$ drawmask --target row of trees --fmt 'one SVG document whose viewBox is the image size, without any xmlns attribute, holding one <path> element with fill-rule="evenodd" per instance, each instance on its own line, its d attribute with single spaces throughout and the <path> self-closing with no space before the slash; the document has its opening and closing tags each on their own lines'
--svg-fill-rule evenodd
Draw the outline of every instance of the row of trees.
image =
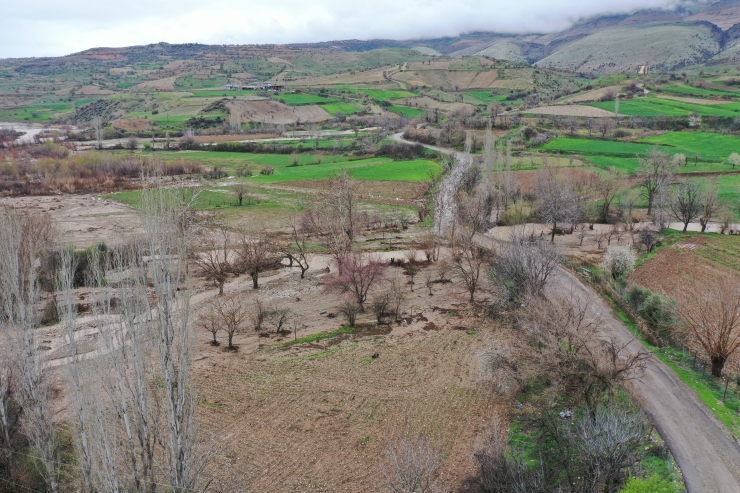
<svg viewBox="0 0 740 493">
<path fill-rule="evenodd" d="M 42 487 L 28 479 L 36 476 L 23 458 L 31 455 L 40 466 L 38 473 L 47 491 L 59 492 L 69 483 L 68 468 L 73 468 L 83 491 L 181 492 L 198 490 L 206 484 L 204 473 L 215 451 L 213 443 L 199 432 L 195 417 L 196 395 L 190 371 L 195 340 L 192 326 L 187 261 L 191 245 L 192 217 L 188 212 L 191 196 L 153 185 L 142 192 L 142 215 L 144 235 L 111 252 L 93 250 L 86 281 L 91 317 L 97 344 L 95 352 L 83 354 L 83 337 L 77 325 L 77 307 L 73 293 L 77 256 L 66 245 L 55 249 L 55 229 L 47 217 L 31 216 L 6 208 L 0 210 L 0 417 L 3 480 L 22 487 Z M 50 250 L 56 259 L 54 272 L 42 273 L 54 280 L 56 305 L 60 315 L 66 355 L 60 360 L 51 360 L 43 342 L 37 307 L 41 273 L 37 260 Z M 62 388 L 69 403 L 67 423 L 57 422 L 55 397 Z M 62 426 L 68 430 L 75 453 L 72 462 L 62 456 Z"/>
</svg>

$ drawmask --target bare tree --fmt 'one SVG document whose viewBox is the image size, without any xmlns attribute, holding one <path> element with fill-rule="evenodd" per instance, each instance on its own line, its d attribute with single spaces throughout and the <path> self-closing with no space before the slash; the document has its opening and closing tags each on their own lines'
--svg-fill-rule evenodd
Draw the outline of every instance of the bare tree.
<svg viewBox="0 0 740 493">
<path fill-rule="evenodd" d="M 97 147 L 98 150 L 102 149 L 103 131 L 102 133 L 103 125 L 103 118 L 100 116 L 95 116 L 93 119 L 93 126 Z"/>
<path fill-rule="evenodd" d="M 388 490 L 394 493 L 437 493 L 437 472 L 443 463 L 443 457 L 440 450 L 432 444 L 428 438 L 406 434 L 398 438 L 387 446 L 387 462 L 381 466 L 386 478 Z"/>
<path fill-rule="evenodd" d="M 226 332 L 228 339 L 228 349 L 233 349 L 233 339 L 234 335 L 244 330 L 247 322 L 252 316 L 251 311 L 246 304 L 236 296 L 231 296 L 215 300 L 212 308 L 215 312 L 219 320 L 223 331 Z"/>
<path fill-rule="evenodd" d="M 352 249 L 359 224 L 358 212 L 355 198 L 357 186 L 356 182 L 344 168 L 339 174 L 330 180 L 329 186 L 325 192 L 320 195 L 315 205 L 304 218 L 304 222 L 308 229 L 325 235 L 326 246 L 336 261 L 349 253 Z"/>
<path fill-rule="evenodd" d="M 595 126 L 595 122 L 594 119 L 589 117 L 590 118 L 585 118 L 584 123 L 585 128 L 588 130 L 589 136 L 591 136 Z"/>
<path fill-rule="evenodd" d="M 345 300 L 340 306 L 338 310 L 341 314 L 345 316 L 347 323 L 351 328 L 355 326 L 357 314 L 360 312 L 360 307 L 356 302 L 349 300 Z"/>
<path fill-rule="evenodd" d="M 125 148 L 133 152 L 138 148 L 139 141 L 138 143 L 138 138 L 132 136 L 127 139 Z"/>
<path fill-rule="evenodd" d="M 712 374 L 717 377 L 721 377 L 726 362 L 737 350 L 740 346 L 740 283 L 733 275 L 723 275 L 708 281 L 702 281 L 702 286 L 696 289 L 691 286 L 685 286 L 685 289 L 692 289 L 691 296 L 687 297 L 687 301 L 678 305 L 677 309 L 681 319 L 699 345 L 704 349 L 712 364 Z"/>
<path fill-rule="evenodd" d="M 671 216 L 678 220 L 684 225 L 683 232 L 687 231 L 688 225 L 701 214 L 703 198 L 701 189 L 698 183 L 686 180 L 679 183 L 671 196 L 669 204 Z"/>
<path fill-rule="evenodd" d="M 214 230 L 206 232 L 206 237 L 203 242 L 204 247 L 204 251 L 195 254 L 195 262 L 198 267 L 206 279 L 213 282 L 219 289 L 219 296 L 223 295 L 224 286 L 229 277 L 234 273 L 233 259 L 234 255 L 230 247 L 230 243 L 229 232 L 223 227 L 218 227 Z"/>
<path fill-rule="evenodd" d="M 190 241 L 188 208 L 191 204 L 178 191 L 164 188 L 156 177 L 146 177 L 142 194 L 142 219 L 144 236 L 113 252 L 109 267 L 103 262 L 93 262 L 89 299 L 100 346 L 100 358 L 94 362 L 99 367 L 87 373 L 86 389 L 100 387 L 99 394 L 106 398 L 104 403 L 93 403 L 92 413 L 95 433 L 93 452 L 96 466 L 93 471 L 101 491 L 153 492 L 162 481 L 173 491 L 181 492 L 200 488 L 203 471 L 212 455 L 212 446 L 197 439 L 197 427 L 195 419 L 196 398 L 190 375 L 195 340 L 190 315 L 187 262 Z M 105 272 L 118 272 L 122 279 L 114 285 L 105 282 Z"/>
<path fill-rule="evenodd" d="M 294 218 L 289 222 L 290 234 L 290 242 L 282 248 L 282 252 L 289 260 L 291 264 L 296 263 L 299 267 L 301 271 L 300 279 L 304 279 L 306 273 L 310 267 L 309 262 L 311 258 L 310 251 L 309 238 L 306 230 L 300 227 L 296 218 Z"/>
<path fill-rule="evenodd" d="M 555 246 L 551 242 L 543 241 L 530 235 L 526 235 L 522 230 L 515 230 L 507 241 L 501 241 L 497 248 L 497 255 L 493 256 L 493 267 L 491 271 L 492 276 L 502 284 L 510 284 L 515 292 L 520 295 L 530 294 L 537 296 L 541 296 L 545 287 L 549 281 L 553 272 L 559 263 L 560 257 Z"/>
<path fill-rule="evenodd" d="M 675 166 L 666 153 L 656 148 L 652 148 L 649 152 L 646 158 L 640 158 L 640 165 L 637 170 L 640 181 L 639 186 L 643 189 L 643 193 L 648 201 L 648 215 L 652 215 L 655 199 L 658 192 L 672 182 L 675 170 Z"/>
<path fill-rule="evenodd" d="M 659 240 L 656 234 L 652 230 L 648 229 L 641 229 L 639 232 L 640 241 L 645 247 L 649 253 L 653 251 L 655 247 L 659 245 Z"/>
<path fill-rule="evenodd" d="M 367 300 L 369 292 L 373 286 L 382 283 L 386 280 L 385 275 L 387 265 L 375 256 L 362 254 L 363 253 L 353 252 L 342 257 L 338 262 L 338 268 L 339 274 L 328 282 L 325 287 L 327 291 L 334 292 L 350 293 L 355 296 L 357 302 L 361 310 L 364 311 L 364 304 Z"/>
<path fill-rule="evenodd" d="M 565 127 L 568 129 L 571 136 L 575 136 L 578 130 L 578 122 L 577 118 L 571 117 L 570 117 L 565 120 Z"/>
<path fill-rule="evenodd" d="M 391 281 L 390 287 L 387 292 L 389 297 L 389 302 L 393 311 L 395 321 L 399 321 L 402 307 L 408 300 L 408 294 L 403 288 L 401 283 L 397 277 Z"/>
<path fill-rule="evenodd" d="M 372 310 L 376 318 L 376 322 L 381 325 L 385 320 L 391 301 L 392 294 L 390 290 L 386 290 L 380 293 L 376 293 L 373 297 L 371 302 Z"/>
<path fill-rule="evenodd" d="M 241 235 L 240 243 L 238 251 L 238 259 L 235 267 L 238 272 L 245 272 L 249 274 L 252 279 L 253 285 L 253 289 L 259 289 L 259 276 L 261 272 L 278 261 L 278 257 L 275 251 L 275 245 L 271 237 L 264 231 L 255 231 L 251 232 L 246 232 Z"/>
<path fill-rule="evenodd" d="M 615 122 L 610 118 L 600 118 L 596 126 L 598 130 L 601 134 L 602 138 L 606 138 L 606 135 L 610 133 L 614 130 L 615 126 Z"/>
<path fill-rule="evenodd" d="M 250 189 L 249 185 L 245 183 L 240 182 L 235 184 L 230 187 L 233 194 L 237 200 L 238 206 L 242 207 L 245 197 L 248 203 L 250 201 L 249 197 Z"/>
<path fill-rule="evenodd" d="M 475 298 L 475 294 L 479 285 L 480 277 L 483 267 L 488 259 L 483 249 L 476 245 L 471 236 L 457 236 L 452 239 L 452 267 L 457 274 L 461 277 L 470 296 L 470 302 L 474 302 Z"/>
<path fill-rule="evenodd" d="M 699 221 L 702 227 L 701 232 L 705 232 L 708 225 L 714 215 L 720 208 L 720 204 L 718 198 L 718 189 L 716 183 L 711 184 L 704 190 L 702 195 L 701 210 Z"/>
<path fill-rule="evenodd" d="M 214 306 L 208 306 L 201 311 L 196 320 L 196 324 L 201 328 L 212 334 L 211 346 L 218 346 L 217 334 L 222 330 L 222 322 L 218 313 Z"/>
<path fill-rule="evenodd" d="M 53 225 L 47 215 L 25 215 L 13 209 L 0 206 L 0 335 L 16 377 L 13 381 L 15 395 L 23 410 L 21 427 L 41 462 L 40 471 L 50 491 L 54 493 L 59 492 L 58 467 L 59 442 L 57 430 L 53 422 L 54 412 L 52 401 L 55 383 L 51 374 L 44 371 L 45 359 L 37 333 L 39 322 L 35 303 L 39 296 L 39 289 L 37 261 L 43 250 L 50 247 L 55 239 Z M 7 400 L 1 413 L 7 415 Z M 7 367 L 3 378 L 9 378 Z M 7 424 L 2 427 L 7 430 Z"/>
<path fill-rule="evenodd" d="M 552 226 L 551 233 L 551 240 L 553 243 L 558 226 L 575 222 L 579 215 L 578 202 L 572 186 L 568 177 L 562 174 L 558 174 L 555 168 L 543 169 L 538 174 L 538 183 L 537 187 L 538 207 L 540 217 L 543 222 Z"/>
<path fill-rule="evenodd" d="M 599 215 L 599 222 L 606 223 L 608 222 L 611 205 L 619 192 L 624 188 L 624 175 L 612 168 L 608 171 L 606 175 L 599 175 L 595 180 L 593 184 L 593 188 L 599 201 L 598 205 Z"/>
</svg>

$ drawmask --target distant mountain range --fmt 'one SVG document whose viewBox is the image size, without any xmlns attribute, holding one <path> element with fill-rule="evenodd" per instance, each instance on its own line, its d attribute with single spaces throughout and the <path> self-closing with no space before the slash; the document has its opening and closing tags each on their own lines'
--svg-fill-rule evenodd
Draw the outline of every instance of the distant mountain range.
<svg viewBox="0 0 740 493">
<path fill-rule="evenodd" d="M 528 63 L 543 67 L 579 72 L 615 73 L 636 71 L 638 65 L 650 65 L 653 70 L 674 70 L 693 65 L 723 63 L 740 61 L 740 0 L 724 0 L 717 2 L 686 2 L 673 9 L 640 10 L 631 14 L 605 15 L 580 21 L 560 33 L 511 35 L 492 32 L 473 32 L 454 37 L 417 40 L 351 40 L 289 45 L 295 48 L 327 49 L 346 51 L 366 51 L 382 48 L 410 48 L 426 55 L 444 55 L 454 57 L 477 55 Z"/>
</svg>

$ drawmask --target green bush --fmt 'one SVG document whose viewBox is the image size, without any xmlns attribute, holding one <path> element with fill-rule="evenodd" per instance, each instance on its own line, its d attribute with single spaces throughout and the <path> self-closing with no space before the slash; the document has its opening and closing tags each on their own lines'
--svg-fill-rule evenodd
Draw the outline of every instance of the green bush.
<svg viewBox="0 0 740 493">
<path fill-rule="evenodd" d="M 655 475 L 648 479 L 631 478 L 625 486 L 619 493 L 674 493 L 676 490 L 675 486 L 670 482 L 663 479 L 656 475 Z"/>
<path fill-rule="evenodd" d="M 648 290 L 639 286 L 635 285 L 628 291 L 627 296 L 627 301 L 634 311 L 639 311 L 645 301 L 649 296 L 652 293 Z"/>
<path fill-rule="evenodd" d="M 644 301 L 638 311 L 639 315 L 646 321 L 649 326 L 655 330 L 662 330 L 675 324 L 675 314 L 676 303 L 674 299 L 655 293 L 650 293 Z"/>
</svg>

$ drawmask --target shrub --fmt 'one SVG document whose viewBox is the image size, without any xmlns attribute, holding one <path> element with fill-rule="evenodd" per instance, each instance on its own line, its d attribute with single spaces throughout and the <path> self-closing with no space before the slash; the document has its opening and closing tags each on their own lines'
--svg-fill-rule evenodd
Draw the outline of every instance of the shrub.
<svg viewBox="0 0 740 493">
<path fill-rule="evenodd" d="M 273 175 L 275 172 L 275 168 L 271 166 L 266 166 L 262 168 L 260 172 L 261 175 L 267 175 L 265 176 Z"/>
<path fill-rule="evenodd" d="M 632 270 L 635 264 L 636 258 L 635 254 L 631 248 L 626 246 L 613 245 L 615 246 L 609 246 L 603 262 L 604 269 L 610 272 L 613 278 L 618 278 L 623 276 Z"/>
<path fill-rule="evenodd" d="M 674 484 L 655 475 L 648 479 L 631 478 L 620 492 L 621 493 L 672 493 L 676 490 Z"/>
<path fill-rule="evenodd" d="M 666 328 L 673 326 L 675 323 L 675 314 L 676 303 L 674 299 L 655 293 L 651 293 L 644 301 L 638 312 L 641 317 L 645 320 L 652 329 L 664 332 Z"/>
<path fill-rule="evenodd" d="M 651 294 L 649 290 L 635 285 L 628 291 L 627 296 L 627 300 L 629 304 L 635 311 L 639 311 L 645 301 L 649 296 Z"/>
</svg>

